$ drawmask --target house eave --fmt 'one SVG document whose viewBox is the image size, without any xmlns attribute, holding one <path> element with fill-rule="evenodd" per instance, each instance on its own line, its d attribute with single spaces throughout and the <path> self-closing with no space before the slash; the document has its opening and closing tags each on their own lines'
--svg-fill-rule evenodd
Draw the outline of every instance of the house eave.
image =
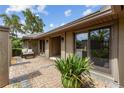
<svg viewBox="0 0 124 93">
<path fill-rule="evenodd" d="M 29 37 L 26 38 L 26 37 L 22 39 L 38 39 L 41 38 L 46 37 L 52 34 L 57 33 L 68 31 L 70 30 L 68 29 L 74 28 L 80 25 L 84 25 L 88 24 L 89 26 L 88 22 L 89 23 L 93 21 L 95 22 L 96 19 L 96 22 L 99 18 L 100 19 L 110 16 L 111 18 L 113 14 L 114 15 L 112 12 L 112 9 L 108 9 L 103 11 L 98 11 L 94 13 L 89 15 L 76 20 L 64 25 L 54 29 L 48 32 L 44 33 L 40 35 L 36 35 L 38 36 L 27 38 Z"/>
<path fill-rule="evenodd" d="M 90 15 L 83 18 L 81 18 L 75 21 L 69 23 L 63 26 L 61 26 L 48 32 L 44 33 L 41 35 L 40 35 L 37 37 L 35 38 L 39 38 L 48 36 L 52 34 L 61 32 L 68 31 L 68 29 L 72 29 L 70 28 L 75 27 L 81 24 L 85 24 L 86 23 L 87 25 L 87 22 L 91 23 L 89 22 L 100 18 L 101 17 L 106 16 L 110 16 L 112 13 L 111 9 L 109 10 L 107 10 L 102 12 L 98 12 Z"/>
</svg>

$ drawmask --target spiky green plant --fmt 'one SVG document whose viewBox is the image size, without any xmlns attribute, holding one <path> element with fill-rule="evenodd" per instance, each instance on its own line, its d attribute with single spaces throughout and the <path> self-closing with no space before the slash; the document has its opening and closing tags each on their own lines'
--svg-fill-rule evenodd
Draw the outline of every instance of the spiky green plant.
<svg viewBox="0 0 124 93">
<path fill-rule="evenodd" d="M 82 77 L 87 77 L 88 75 L 88 79 L 89 77 L 91 81 L 91 78 L 89 76 L 89 72 L 91 68 L 91 63 L 90 63 L 88 58 L 81 58 L 75 55 L 69 55 L 71 56 L 67 57 L 67 59 L 58 59 L 55 61 L 57 69 L 59 70 L 61 74 L 62 74 L 61 79 L 63 86 L 63 87 L 68 88 L 79 88 L 83 85 L 86 85 L 84 84 L 86 83 L 84 78 L 83 81 L 81 77 L 84 76 Z"/>
</svg>

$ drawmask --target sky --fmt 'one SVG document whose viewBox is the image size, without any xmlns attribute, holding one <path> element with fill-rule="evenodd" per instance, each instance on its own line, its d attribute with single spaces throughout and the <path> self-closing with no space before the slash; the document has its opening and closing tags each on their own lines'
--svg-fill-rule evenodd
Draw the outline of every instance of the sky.
<svg viewBox="0 0 124 93">
<path fill-rule="evenodd" d="M 47 32 L 55 28 L 66 24 L 67 23 L 68 23 L 77 19 L 85 16 L 89 14 L 99 10 L 102 6 L 96 5 L 95 6 L 91 5 L 42 5 L 38 6 L 40 5 L 23 6 L 6 5 L 0 5 L 0 14 L 1 14 L 5 13 L 9 15 L 13 14 L 17 14 L 21 19 L 21 23 L 24 23 L 24 18 L 21 11 L 25 10 L 27 8 L 31 9 L 31 11 L 41 18 L 43 21 L 45 25 L 44 30 L 44 32 Z M 1 18 L 0 19 L 0 25 L 4 25 Z"/>
</svg>

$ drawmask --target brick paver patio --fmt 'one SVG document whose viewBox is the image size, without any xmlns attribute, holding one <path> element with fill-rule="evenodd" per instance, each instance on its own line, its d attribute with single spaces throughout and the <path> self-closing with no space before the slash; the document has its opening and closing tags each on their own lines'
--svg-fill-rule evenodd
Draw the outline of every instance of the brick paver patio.
<svg viewBox="0 0 124 93">
<path fill-rule="evenodd" d="M 7 88 L 57 88 L 62 87 L 61 80 L 61 76 L 60 72 L 56 69 L 54 61 L 46 58 L 47 57 L 36 56 L 38 57 L 36 57 L 32 59 L 22 59 L 21 57 L 17 57 L 13 58 L 12 59 L 11 65 L 12 64 L 9 68 L 9 76 L 10 82 L 9 82 L 10 84 L 4 87 Z M 95 86 L 98 88 L 113 87 L 117 87 L 119 86 L 115 84 L 110 82 L 111 81 L 106 81 L 110 83 L 109 84 L 103 81 L 105 80 L 106 80 L 106 79 L 98 77 L 95 75 L 98 78 L 100 78 L 100 80 L 98 79 L 94 79 L 95 83 Z M 92 79 L 94 77 L 93 75 Z"/>
<path fill-rule="evenodd" d="M 12 64 L 9 69 L 9 71 L 10 75 L 9 73 L 10 84 L 4 87 L 8 88 L 32 88 L 30 87 L 36 88 L 34 87 L 39 88 L 53 88 L 62 87 L 61 80 L 61 76 L 59 72 L 56 68 L 54 64 L 55 64 L 54 61 L 51 60 L 44 57 L 38 56 L 38 57 L 31 59 L 23 59 L 19 57 L 16 57 L 14 61 L 13 63 L 12 61 Z M 16 60 L 16 64 L 15 62 Z"/>
</svg>

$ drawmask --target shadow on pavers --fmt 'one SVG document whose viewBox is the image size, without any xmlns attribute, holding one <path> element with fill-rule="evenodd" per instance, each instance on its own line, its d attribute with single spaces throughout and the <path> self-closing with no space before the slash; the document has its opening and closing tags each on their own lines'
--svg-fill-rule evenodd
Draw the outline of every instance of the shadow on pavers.
<svg viewBox="0 0 124 93">
<path fill-rule="evenodd" d="M 36 77 L 42 75 L 39 71 L 34 71 L 28 74 L 23 75 L 18 77 L 16 77 L 12 79 L 10 79 L 10 84 L 11 84 L 23 81 L 24 80 L 31 79 Z"/>
</svg>

